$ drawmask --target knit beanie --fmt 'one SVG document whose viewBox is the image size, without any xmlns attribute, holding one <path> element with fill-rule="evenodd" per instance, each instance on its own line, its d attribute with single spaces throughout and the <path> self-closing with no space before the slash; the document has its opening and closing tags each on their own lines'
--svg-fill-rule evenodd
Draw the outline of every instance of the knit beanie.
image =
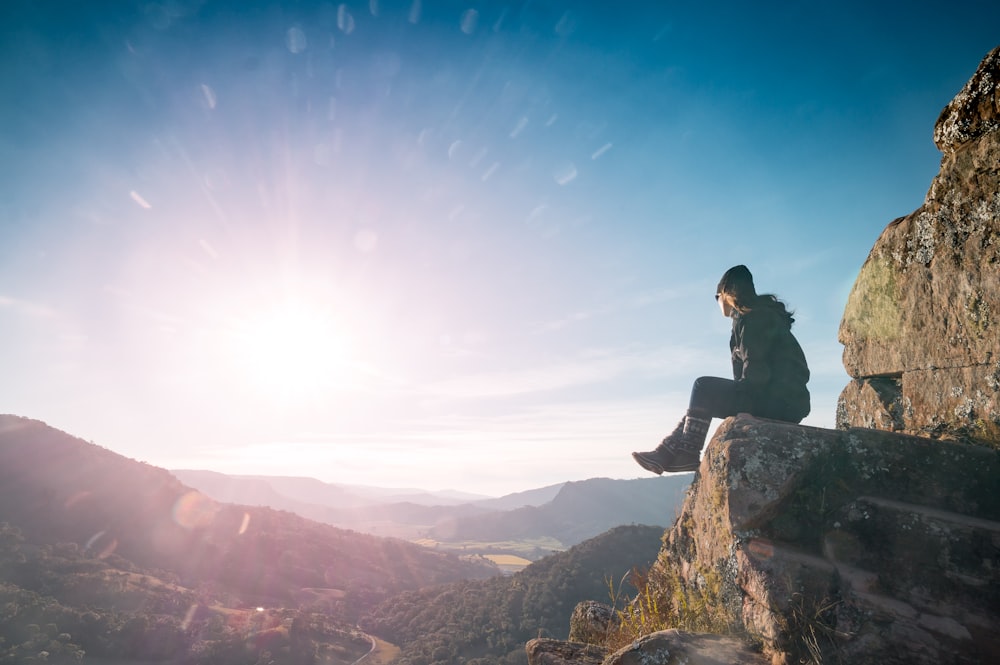
<svg viewBox="0 0 1000 665">
<path fill-rule="evenodd" d="M 731 268 L 725 272 L 720 281 L 717 288 L 717 294 L 726 293 L 735 297 L 737 301 L 744 301 L 755 296 L 756 292 L 752 275 L 745 265 L 738 265 Z"/>
</svg>

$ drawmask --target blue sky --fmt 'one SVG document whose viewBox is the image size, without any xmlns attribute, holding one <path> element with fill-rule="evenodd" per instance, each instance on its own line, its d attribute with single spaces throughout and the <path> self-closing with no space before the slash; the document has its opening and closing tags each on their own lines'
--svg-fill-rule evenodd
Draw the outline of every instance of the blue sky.
<svg viewBox="0 0 1000 665">
<path fill-rule="evenodd" d="M 813 369 L 811 425 L 833 427 L 836 398 L 846 382 L 836 335 L 847 292 L 884 225 L 920 206 L 941 159 L 931 139 L 935 118 L 1000 40 L 1000 6 L 993 2 L 919 3 L 732 3 L 723 4 L 436 1 L 324 3 L 179 1 L 156 3 L 5 2 L 0 9 L 0 70 L 9 90 L 0 111 L 0 411 L 36 418 L 120 453 L 161 466 L 317 477 L 325 481 L 501 493 L 598 476 L 639 477 L 629 451 L 652 448 L 684 412 L 692 379 L 702 374 L 729 376 L 728 323 L 712 299 L 721 272 L 736 263 L 748 264 L 760 290 L 778 294 L 797 312 L 795 329 Z"/>
</svg>

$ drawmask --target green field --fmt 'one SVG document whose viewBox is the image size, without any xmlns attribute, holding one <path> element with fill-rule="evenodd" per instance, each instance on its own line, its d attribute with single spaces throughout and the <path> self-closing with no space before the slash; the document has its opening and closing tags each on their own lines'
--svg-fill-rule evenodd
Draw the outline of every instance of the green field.
<svg viewBox="0 0 1000 665">
<path fill-rule="evenodd" d="M 566 549 L 559 541 L 551 538 L 542 538 L 519 541 L 463 541 L 445 542 L 425 538 L 412 541 L 422 546 L 449 552 L 462 556 L 481 556 L 494 562 L 506 573 L 517 572 L 533 562 L 555 552 L 560 552 Z"/>
</svg>

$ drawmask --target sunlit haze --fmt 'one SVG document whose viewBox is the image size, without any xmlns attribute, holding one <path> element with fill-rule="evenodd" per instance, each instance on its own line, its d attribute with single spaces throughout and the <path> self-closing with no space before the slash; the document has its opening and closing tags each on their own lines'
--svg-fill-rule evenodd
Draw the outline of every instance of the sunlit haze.
<svg viewBox="0 0 1000 665">
<path fill-rule="evenodd" d="M 6 91 L 0 110 L 0 411 L 35 418 L 116 452 L 160 466 L 236 473 L 308 476 L 331 482 L 502 494 L 571 480 L 644 477 L 628 453 L 654 447 L 684 413 L 692 380 L 700 375 L 730 376 L 729 327 L 712 298 L 720 275 L 735 263 L 750 266 L 760 291 L 775 293 L 789 304 L 813 374 L 811 425 L 832 427 L 837 396 L 847 381 L 836 333 L 848 291 L 873 242 L 888 223 L 920 206 L 941 159 L 931 139 L 936 117 L 1000 40 L 1000 2 L 830 3 L 503 2 L 415 0 L 332 3 L 190 0 L 108 3 L 7 0 L 0 7 L 0 59 Z"/>
</svg>

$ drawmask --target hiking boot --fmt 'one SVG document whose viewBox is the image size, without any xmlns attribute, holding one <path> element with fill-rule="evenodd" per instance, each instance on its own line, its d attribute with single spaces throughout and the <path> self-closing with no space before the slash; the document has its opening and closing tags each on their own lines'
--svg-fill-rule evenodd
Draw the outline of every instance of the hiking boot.
<svg viewBox="0 0 1000 665">
<path fill-rule="evenodd" d="M 633 452 L 632 455 L 636 462 L 645 469 L 659 475 L 665 472 L 681 472 L 698 470 L 700 463 L 700 453 L 706 439 L 710 418 L 689 415 L 682 420 L 671 434 L 667 436 L 655 450 L 647 452 Z"/>
</svg>

